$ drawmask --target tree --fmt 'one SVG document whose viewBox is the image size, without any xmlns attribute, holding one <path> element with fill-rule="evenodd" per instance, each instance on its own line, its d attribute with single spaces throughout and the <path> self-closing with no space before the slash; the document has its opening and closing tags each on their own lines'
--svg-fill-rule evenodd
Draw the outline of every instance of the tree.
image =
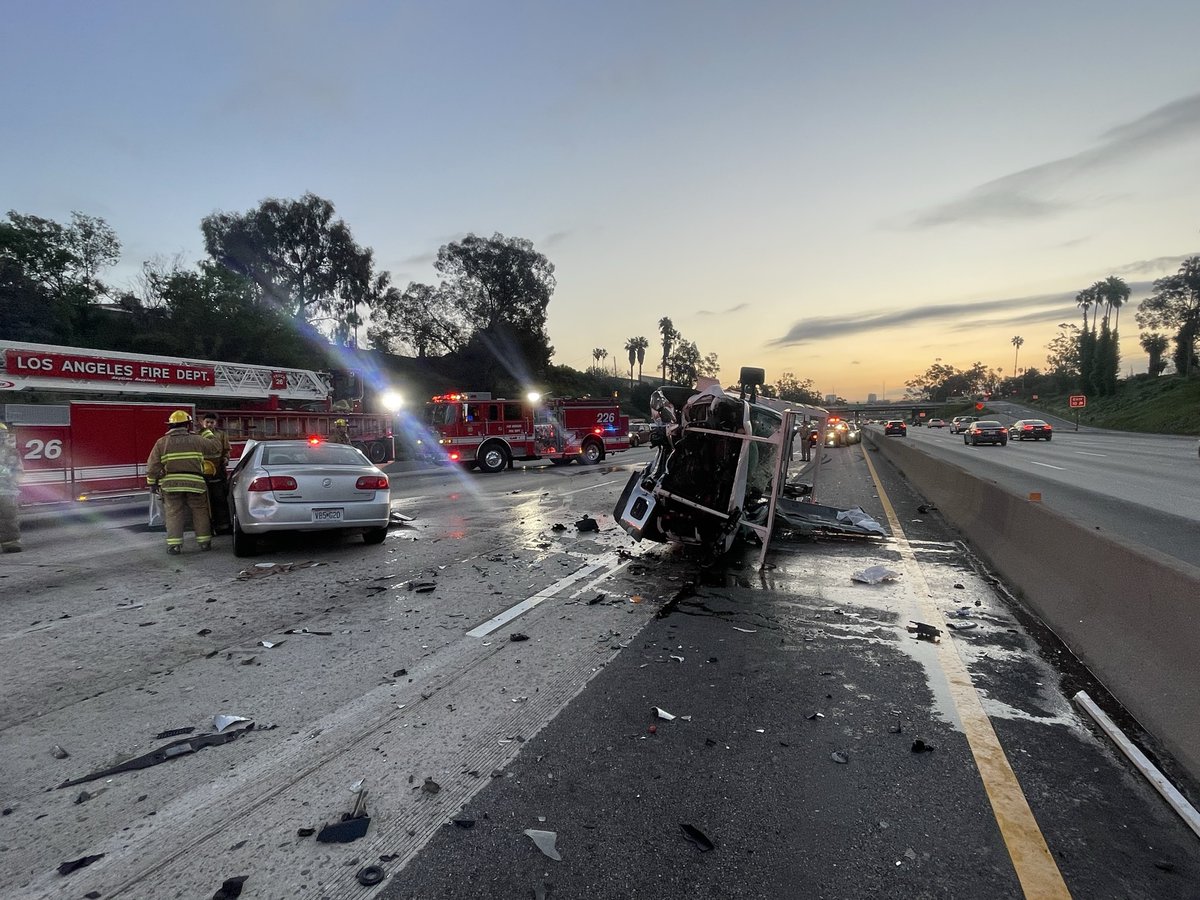
<svg viewBox="0 0 1200 900">
<path fill-rule="evenodd" d="M 1139 340 L 1140 345 L 1149 355 L 1148 372 L 1151 376 L 1158 376 L 1167 367 L 1167 361 L 1164 356 L 1169 344 L 1167 337 L 1158 333 L 1143 333 Z"/>
<path fill-rule="evenodd" d="M 402 292 L 391 286 L 386 290 L 372 315 L 372 320 L 367 333 L 372 346 L 388 352 L 398 352 L 403 349 L 411 349 L 420 359 L 452 353 L 462 348 L 464 342 L 463 327 L 457 320 L 457 312 L 434 286 L 411 281 Z"/>
<path fill-rule="evenodd" d="M 6 263 L 5 292 L 23 312 L 13 311 L 30 328 L 44 335 L 52 342 L 69 344 L 86 342 L 97 300 L 109 290 L 99 279 L 102 270 L 115 264 L 120 259 L 120 243 L 113 231 L 103 219 L 72 211 L 70 223 L 66 226 L 52 220 L 10 211 L 6 221 L 0 222 L 0 258 Z"/>
<path fill-rule="evenodd" d="M 697 375 L 704 377 L 715 378 L 719 376 L 720 370 L 720 366 L 717 352 L 711 352 L 704 355 L 697 365 Z"/>
<path fill-rule="evenodd" d="M 1024 342 L 1023 336 L 1014 336 L 1010 342 L 1015 348 L 1014 357 L 1014 379 L 1017 371 L 1017 361 L 1020 349 Z"/>
<path fill-rule="evenodd" d="M 594 361 L 594 371 L 598 373 L 603 373 L 604 370 L 601 364 L 601 360 L 606 359 L 609 354 L 606 348 L 594 348 L 592 354 Z"/>
<path fill-rule="evenodd" d="M 771 388 L 771 395 L 785 401 L 820 406 L 823 400 L 818 393 L 811 379 L 799 380 L 792 372 L 784 372 Z"/>
<path fill-rule="evenodd" d="M 1114 335 L 1118 332 L 1120 308 L 1129 300 L 1131 290 L 1126 282 L 1121 277 L 1109 275 L 1104 282 L 1099 283 L 1100 293 L 1106 304 L 1105 320 L 1108 318 L 1109 312 L 1114 311 L 1116 312 L 1112 328 Z"/>
<path fill-rule="evenodd" d="M 1047 346 L 1047 363 L 1050 375 L 1056 379 L 1061 389 L 1070 389 L 1074 386 L 1080 370 L 1080 327 L 1072 323 L 1059 323 L 1059 332 Z"/>
<path fill-rule="evenodd" d="M 1184 260 L 1177 274 L 1158 279 L 1153 284 L 1154 293 L 1140 303 L 1136 318 L 1137 324 L 1144 329 L 1155 330 L 1160 329 L 1173 331 L 1175 335 L 1175 359 L 1177 371 L 1182 375 L 1189 376 L 1194 368 L 1196 339 L 1200 331 L 1200 255 Z"/>
<path fill-rule="evenodd" d="M 693 386 L 700 374 L 700 367 L 703 361 L 697 346 L 693 341 L 679 340 L 673 348 L 667 368 L 671 382 L 682 385 Z"/>
<path fill-rule="evenodd" d="M 258 207 L 243 214 L 218 212 L 204 218 L 201 225 L 207 253 L 214 261 L 255 283 L 264 298 L 300 322 L 319 327 L 342 343 L 363 323 L 358 309 L 376 307 L 387 288 L 387 275 L 375 275 L 372 250 L 358 246 L 344 220 L 334 220 L 334 204 L 308 192 L 298 200 L 264 199 Z"/>
<path fill-rule="evenodd" d="M 681 337 L 674 327 L 670 317 L 664 317 L 659 320 L 658 326 L 661 338 L 663 381 L 668 380 L 667 374 L 673 346 L 678 342 Z"/>
<path fill-rule="evenodd" d="M 644 362 L 645 356 L 645 352 L 648 347 L 648 341 L 645 337 L 639 336 L 629 338 L 625 344 L 624 348 L 628 355 L 628 359 L 630 367 L 630 381 L 632 387 L 633 381 L 633 367 L 636 361 L 638 367 L 638 381 L 641 382 L 641 368 Z"/>
<path fill-rule="evenodd" d="M 498 233 L 489 239 L 472 235 L 440 248 L 434 267 L 443 280 L 438 291 L 456 308 L 470 329 L 464 351 L 474 360 L 488 386 L 496 384 L 502 370 L 518 383 L 529 384 L 544 372 L 553 354 L 545 329 L 548 304 L 555 288 L 554 267 L 546 257 L 535 250 L 531 241 L 520 238 L 508 238 Z"/>
</svg>

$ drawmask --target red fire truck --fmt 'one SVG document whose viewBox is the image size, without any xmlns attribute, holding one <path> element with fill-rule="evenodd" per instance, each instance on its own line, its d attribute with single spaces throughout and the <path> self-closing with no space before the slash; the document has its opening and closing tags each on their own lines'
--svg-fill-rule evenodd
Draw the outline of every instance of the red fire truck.
<svg viewBox="0 0 1200 900">
<path fill-rule="evenodd" d="M 621 414 L 617 401 L 609 399 L 568 399 L 522 400 L 494 399 L 486 391 L 437 395 L 426 406 L 426 422 L 440 458 L 489 472 L 499 472 L 516 460 L 550 459 L 554 464 L 565 465 L 577 458 L 581 464 L 597 464 L 609 453 L 630 449 L 628 417 Z"/>
<path fill-rule="evenodd" d="M 230 440 L 232 459 L 238 459 L 247 441 L 328 436 L 338 418 L 346 419 L 352 442 L 377 464 L 395 458 L 391 416 L 359 413 L 361 393 L 355 380 L 321 372 L 0 341 L 0 400 L 9 392 L 35 392 L 70 398 L 66 403 L 0 403 L 0 417 L 13 427 L 24 470 L 21 503 L 64 502 L 145 491 L 145 465 L 154 442 L 165 432 L 167 416 L 176 409 L 215 413 Z M 72 399 L 87 394 L 162 398 L 155 403 Z M 358 397 L 336 397 L 335 385 L 348 384 Z"/>
</svg>

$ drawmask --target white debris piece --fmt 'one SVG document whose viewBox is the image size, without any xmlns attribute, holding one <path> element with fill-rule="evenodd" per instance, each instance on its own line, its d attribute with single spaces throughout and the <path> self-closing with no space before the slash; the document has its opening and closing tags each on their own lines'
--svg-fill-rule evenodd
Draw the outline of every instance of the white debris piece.
<svg viewBox="0 0 1200 900">
<path fill-rule="evenodd" d="M 869 584 L 877 584 L 884 581 L 890 581 L 896 579 L 901 574 L 882 565 L 875 565 L 855 573 L 850 576 L 853 581 Z"/>
</svg>

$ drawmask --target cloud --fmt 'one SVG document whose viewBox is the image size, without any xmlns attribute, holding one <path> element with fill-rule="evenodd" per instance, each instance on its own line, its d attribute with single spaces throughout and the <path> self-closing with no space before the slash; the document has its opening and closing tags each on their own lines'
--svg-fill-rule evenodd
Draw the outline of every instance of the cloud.
<svg viewBox="0 0 1200 900">
<path fill-rule="evenodd" d="M 1102 134 L 1097 145 L 1072 155 L 1013 173 L 978 186 L 959 199 L 933 206 L 913 216 L 909 227 L 928 228 L 960 222 L 1012 221 L 1046 218 L 1080 205 L 1054 196 L 1068 181 L 1100 170 L 1128 163 L 1171 144 L 1193 140 L 1200 135 L 1200 93 L 1167 104 L 1131 122 L 1117 126 Z"/>
<path fill-rule="evenodd" d="M 742 311 L 751 307 L 750 302 L 743 302 L 727 309 L 718 311 L 702 310 L 698 310 L 695 314 L 701 316 L 726 315 Z"/>
<path fill-rule="evenodd" d="M 1078 291 L 1074 291 L 900 309 L 871 311 L 847 316 L 814 318 L 798 321 L 781 337 L 767 343 L 772 347 L 795 346 L 868 332 L 920 324 L 944 327 L 954 331 L 962 331 L 999 325 L 1021 326 L 1074 320 L 1080 313 L 1075 299 Z M 1129 282 L 1131 293 L 1130 307 L 1136 302 L 1134 298 L 1151 290 L 1153 284 L 1148 281 Z"/>
<path fill-rule="evenodd" d="M 1115 275 L 1148 274 L 1160 277 L 1176 273 L 1184 261 L 1199 254 L 1197 252 L 1176 256 L 1165 256 L 1132 262 L 1113 271 Z"/>
</svg>

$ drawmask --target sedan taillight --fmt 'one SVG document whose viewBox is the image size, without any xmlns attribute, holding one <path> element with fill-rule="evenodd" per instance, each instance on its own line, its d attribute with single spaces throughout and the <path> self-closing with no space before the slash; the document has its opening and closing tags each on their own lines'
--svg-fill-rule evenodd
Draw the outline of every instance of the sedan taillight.
<svg viewBox="0 0 1200 900">
<path fill-rule="evenodd" d="M 356 484 L 356 489 L 361 490 L 385 490 L 389 488 L 389 482 L 386 476 L 362 476 L 357 479 Z"/>
<path fill-rule="evenodd" d="M 284 491 L 297 490 L 297 481 L 291 476 L 261 476 L 256 478 L 248 485 L 247 490 L 251 492 Z"/>
</svg>

